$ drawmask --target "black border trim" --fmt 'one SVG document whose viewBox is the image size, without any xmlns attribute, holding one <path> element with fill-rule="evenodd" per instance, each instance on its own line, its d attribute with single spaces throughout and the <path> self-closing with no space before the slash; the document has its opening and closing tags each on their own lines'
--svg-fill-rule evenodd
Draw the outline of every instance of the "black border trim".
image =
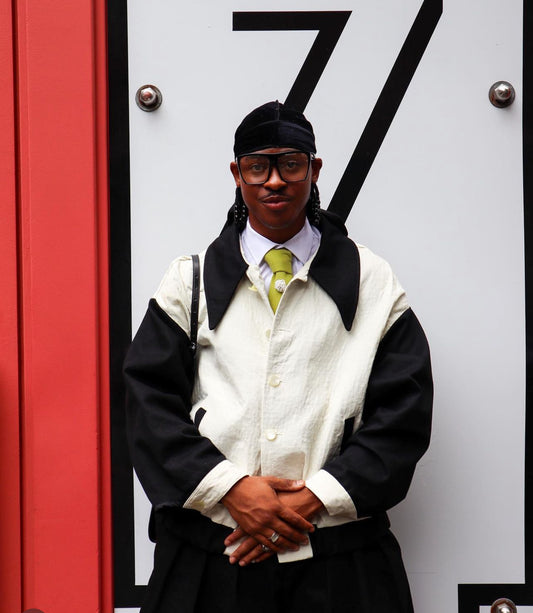
<svg viewBox="0 0 533 613">
<path fill-rule="evenodd" d="M 531 106 L 533 99 L 533 1 L 524 0 L 523 29 L 523 170 L 524 192 L 524 238 L 525 260 L 525 309 L 526 331 L 526 421 L 525 462 L 525 572 L 526 582 L 533 583 L 533 442 L 533 279 L 533 174 L 529 171 L 533 166 L 533 110 Z"/>
</svg>

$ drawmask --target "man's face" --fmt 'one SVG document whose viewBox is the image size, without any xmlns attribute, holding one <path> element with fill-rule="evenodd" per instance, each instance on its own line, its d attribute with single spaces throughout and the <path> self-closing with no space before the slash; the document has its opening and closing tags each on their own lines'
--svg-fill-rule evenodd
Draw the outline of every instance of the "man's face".
<svg viewBox="0 0 533 613">
<path fill-rule="evenodd" d="M 265 183 L 258 185 L 247 184 L 243 181 L 236 162 L 231 163 L 230 168 L 235 180 L 236 185 L 241 188 L 242 196 L 248 210 L 250 223 L 253 229 L 274 242 L 283 243 L 300 231 L 304 224 L 306 215 L 306 205 L 309 199 L 311 188 L 311 183 L 317 181 L 322 163 L 318 158 L 311 161 L 311 167 L 305 180 L 296 182 L 288 182 L 281 177 L 275 164 L 273 164 L 268 178 Z M 267 148 L 253 153 L 260 154 L 275 154 L 296 151 L 292 148 Z"/>
</svg>

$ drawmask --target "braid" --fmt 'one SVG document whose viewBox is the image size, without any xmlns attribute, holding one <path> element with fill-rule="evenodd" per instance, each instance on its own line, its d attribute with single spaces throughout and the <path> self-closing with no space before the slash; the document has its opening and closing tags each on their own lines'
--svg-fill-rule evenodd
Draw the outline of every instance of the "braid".
<svg viewBox="0 0 533 613">
<path fill-rule="evenodd" d="M 233 212 L 234 222 L 238 230 L 241 231 L 245 228 L 248 215 L 248 210 L 246 206 L 242 197 L 241 189 L 237 186 L 236 191 L 235 201 L 233 205 Z"/>
<path fill-rule="evenodd" d="M 310 197 L 308 201 L 306 206 L 307 212 L 307 216 L 311 224 L 320 229 L 320 211 L 321 209 L 320 204 L 320 200 L 319 191 L 316 183 L 312 183 Z"/>
</svg>

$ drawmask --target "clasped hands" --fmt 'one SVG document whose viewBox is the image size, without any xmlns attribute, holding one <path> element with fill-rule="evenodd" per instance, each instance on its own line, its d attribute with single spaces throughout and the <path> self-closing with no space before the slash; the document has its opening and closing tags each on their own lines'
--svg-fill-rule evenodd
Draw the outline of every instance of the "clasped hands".
<svg viewBox="0 0 533 613">
<path fill-rule="evenodd" d="M 308 533 L 314 531 L 314 525 L 310 521 L 318 512 L 324 508 L 320 500 L 306 487 L 304 481 L 296 481 L 266 476 L 248 476 L 237 482 L 221 500 L 239 526 L 223 543 L 228 547 L 244 537 L 243 543 L 230 555 L 230 563 L 242 566 L 263 561 L 275 553 L 298 550 L 300 546 L 308 544 Z M 274 534 L 280 535 L 277 539 L 272 539 Z"/>
</svg>

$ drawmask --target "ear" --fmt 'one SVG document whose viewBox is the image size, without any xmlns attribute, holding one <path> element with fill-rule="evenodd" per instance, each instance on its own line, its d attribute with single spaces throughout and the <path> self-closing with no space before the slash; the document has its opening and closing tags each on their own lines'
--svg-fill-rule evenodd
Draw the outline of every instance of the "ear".
<svg viewBox="0 0 533 613">
<path fill-rule="evenodd" d="M 315 158 L 315 159 L 311 161 L 312 175 L 311 174 L 312 182 L 316 183 L 318 179 L 322 165 L 322 159 L 320 158 Z"/>
<path fill-rule="evenodd" d="M 230 170 L 233 176 L 235 181 L 236 187 L 241 187 L 241 180 L 239 171 L 236 161 L 235 163 L 234 161 L 230 163 Z"/>
</svg>

